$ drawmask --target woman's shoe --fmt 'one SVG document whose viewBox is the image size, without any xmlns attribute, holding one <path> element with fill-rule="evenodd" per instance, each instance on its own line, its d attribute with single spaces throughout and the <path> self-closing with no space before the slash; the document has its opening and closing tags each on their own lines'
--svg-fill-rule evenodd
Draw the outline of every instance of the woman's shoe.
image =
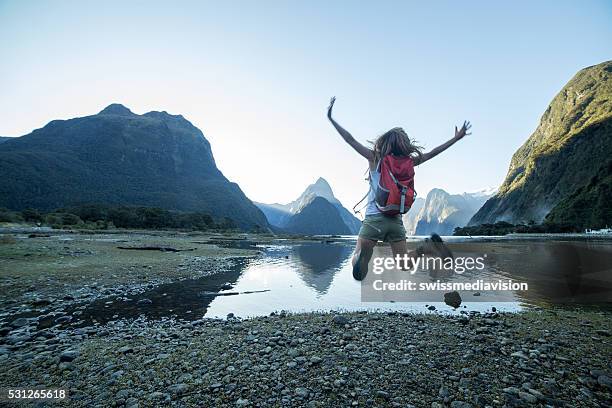
<svg viewBox="0 0 612 408">
<path fill-rule="evenodd" d="M 438 234 L 435 233 L 431 235 L 430 239 L 426 239 L 426 252 L 431 255 L 439 257 L 443 259 L 449 258 L 454 259 L 454 256 L 452 252 L 446 245 L 442 239 Z"/>
<path fill-rule="evenodd" d="M 368 267 L 367 262 L 364 266 L 363 264 L 364 258 L 363 253 L 364 252 L 360 251 L 354 264 L 353 265 L 352 273 L 355 280 L 362 281 L 365 277 L 366 276 L 368 271 Z"/>
</svg>

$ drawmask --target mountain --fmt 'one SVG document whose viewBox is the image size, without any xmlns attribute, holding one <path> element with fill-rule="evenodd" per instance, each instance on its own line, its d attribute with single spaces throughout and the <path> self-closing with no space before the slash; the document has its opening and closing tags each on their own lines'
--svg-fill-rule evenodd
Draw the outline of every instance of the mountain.
<svg viewBox="0 0 612 408">
<path fill-rule="evenodd" d="M 424 200 L 418 197 L 410 210 L 404 217 L 404 224 L 408 235 L 428 235 L 435 233 L 442 235 L 451 235 L 456 227 L 462 227 L 466 225 L 470 219 L 483 204 L 491 195 L 493 191 L 489 189 L 473 193 L 467 193 L 452 195 L 441 189 L 432 189 Z"/>
<path fill-rule="evenodd" d="M 246 197 L 237 184 L 229 182 L 217 167 L 208 141 L 200 130 L 182 116 L 157 111 L 136 115 L 123 105 L 113 103 L 97 114 L 68 120 L 55 120 L 27 135 L 0 143 L 0 207 L 18 210 L 30 207 L 45 210 L 91 203 L 149 206 L 173 210 L 206 212 L 215 218 L 229 217 L 243 229 L 269 227 L 264 214 Z"/>
<path fill-rule="evenodd" d="M 420 218 L 420 213 L 425 203 L 425 198 L 417 197 L 413 203 L 410 209 L 407 213 L 403 215 L 403 221 L 406 231 L 407 235 L 415 235 L 416 227 Z"/>
<path fill-rule="evenodd" d="M 470 221 L 469 225 L 475 225 L 505 221 L 515 224 L 520 223 L 541 222 L 552 209 L 586 184 L 596 175 L 612 154 L 612 60 L 583 69 L 576 74 L 554 98 L 544 113 L 536 130 L 513 155 L 507 175 L 497 194 L 488 200 Z M 596 203 L 584 203 L 589 208 Z"/>
<path fill-rule="evenodd" d="M 606 165 L 602 166 L 597 174 L 585 185 L 577 190 L 569 196 L 560 201 L 545 218 L 546 222 L 558 224 L 568 224 L 576 226 L 581 229 L 591 228 L 596 229 L 612 227 L 612 189 L 612 159 Z"/>
<path fill-rule="evenodd" d="M 0 143 L 2 143 L 11 139 L 13 138 L 9 137 L 1 137 L 0 135 Z"/>
<path fill-rule="evenodd" d="M 292 215 L 285 206 L 286 205 L 276 203 L 272 204 L 267 204 L 255 202 L 253 203 L 263 212 L 267 219 L 270 224 L 274 226 L 281 227 L 286 224 L 289 219 Z"/>
<path fill-rule="evenodd" d="M 287 204 L 273 204 L 255 203 L 265 214 L 270 224 L 280 228 L 284 228 L 292 217 L 299 212 L 311 202 L 316 197 L 322 197 L 337 208 L 340 216 L 348 228 L 351 234 L 357 234 L 361 225 L 361 221 L 353 215 L 350 211 L 346 209 L 334 195 L 330 185 L 324 178 L 319 178 L 316 182 L 308 186 L 302 194 L 295 200 Z"/>
<path fill-rule="evenodd" d="M 289 232 L 312 235 L 333 234 L 340 234 L 347 235 L 351 233 L 350 229 L 344 222 L 336 206 L 323 197 L 315 196 L 307 203 L 295 214 L 290 218 L 284 228 Z"/>
</svg>

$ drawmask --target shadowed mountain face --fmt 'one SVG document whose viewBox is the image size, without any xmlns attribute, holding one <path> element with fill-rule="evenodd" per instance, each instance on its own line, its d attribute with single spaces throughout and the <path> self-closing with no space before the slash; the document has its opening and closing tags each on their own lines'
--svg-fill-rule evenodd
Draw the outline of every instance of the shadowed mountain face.
<svg viewBox="0 0 612 408">
<path fill-rule="evenodd" d="M 470 219 L 488 198 L 493 194 L 491 190 L 474 193 L 467 193 L 452 195 L 441 189 L 432 189 L 428 194 L 426 199 L 418 198 L 417 199 L 408 213 L 403 217 L 406 230 L 408 235 L 428 235 L 435 233 L 442 235 L 451 235 L 456 227 L 462 227 L 466 225 Z"/>
<path fill-rule="evenodd" d="M 319 197 L 323 198 L 331 204 L 335 206 L 342 221 L 348 229 L 350 234 L 357 234 L 361 225 L 361 221 L 354 216 L 350 211 L 343 207 L 339 200 L 335 197 L 329 184 L 324 178 L 319 178 L 316 182 L 308 186 L 302 194 L 295 200 L 287 204 L 271 204 L 255 203 L 265 214 L 270 224 L 283 229 L 287 229 L 291 219 L 300 212 L 312 202 L 314 198 Z M 346 232 L 339 232 L 346 229 L 341 227 L 337 232 L 330 232 L 333 234 L 346 234 Z M 324 234 L 324 232 L 317 232 L 317 234 Z"/>
<path fill-rule="evenodd" d="M 11 137 L 0 137 L 0 143 L 2 143 L 11 139 Z"/>
<path fill-rule="evenodd" d="M 602 166 L 597 174 L 584 186 L 580 188 L 566 198 L 560 201 L 546 217 L 545 221 L 559 224 L 570 224 L 578 227 L 581 229 L 592 228 L 597 229 L 601 228 L 612 227 L 612 159 L 606 165 Z"/>
<path fill-rule="evenodd" d="M 342 219 L 337 208 L 324 198 L 316 196 L 297 213 L 290 218 L 284 228 L 289 232 L 312 235 L 321 234 L 338 234 L 349 235 L 351 232 Z"/>
<path fill-rule="evenodd" d="M 548 213 L 560 202 L 588 183 L 596 175 L 612 154 L 612 60 L 587 68 L 578 72 L 555 97 L 542 117 L 539 126 L 524 144 L 514 154 L 506 177 L 497 194 L 486 202 L 470 221 L 470 225 L 505 221 L 513 223 L 541 222 Z M 585 202 L 588 209 L 590 204 Z"/>
<path fill-rule="evenodd" d="M 206 212 L 216 218 L 229 217 L 242 228 L 267 228 L 268 224 L 264 215 L 243 193 L 237 184 L 229 182 L 217 168 L 208 142 L 201 131 L 180 115 L 172 115 L 165 112 L 152 112 L 138 116 L 122 105 L 112 104 L 96 115 L 66 120 L 55 120 L 27 135 L 0 143 L 0 171 L 4 176 L 0 181 L 0 206 L 18 210 L 30 207 L 45 210 L 91 203 L 150 206 L 173 210 Z"/>
</svg>

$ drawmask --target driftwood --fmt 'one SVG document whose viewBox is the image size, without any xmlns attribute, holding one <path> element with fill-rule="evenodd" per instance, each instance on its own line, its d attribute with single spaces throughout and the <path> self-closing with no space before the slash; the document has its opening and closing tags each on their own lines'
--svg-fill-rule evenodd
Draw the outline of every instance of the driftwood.
<svg viewBox="0 0 612 408">
<path fill-rule="evenodd" d="M 205 291 L 201 292 L 201 295 L 208 296 L 232 296 L 244 294 L 262 293 L 270 291 L 270 289 L 266 289 L 264 290 L 255 290 L 239 292 L 228 292 L 222 293 L 209 291 Z"/>
<path fill-rule="evenodd" d="M 191 251 L 195 250 L 195 248 L 189 249 L 178 249 L 170 247 L 152 246 L 129 247 L 128 247 L 119 246 L 116 248 L 120 249 L 129 250 L 153 250 L 165 252 L 174 252 Z"/>
</svg>

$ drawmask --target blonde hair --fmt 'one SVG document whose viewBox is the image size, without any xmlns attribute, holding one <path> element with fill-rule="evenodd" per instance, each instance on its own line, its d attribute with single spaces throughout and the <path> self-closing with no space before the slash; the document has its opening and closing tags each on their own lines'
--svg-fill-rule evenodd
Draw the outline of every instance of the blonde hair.
<svg viewBox="0 0 612 408">
<path fill-rule="evenodd" d="M 374 154 L 374 162 L 377 163 L 385 156 L 391 154 L 395 156 L 404 157 L 420 158 L 422 155 L 422 147 L 418 145 L 416 141 L 411 139 L 401 127 L 395 127 L 385 133 L 372 142 Z"/>
</svg>

